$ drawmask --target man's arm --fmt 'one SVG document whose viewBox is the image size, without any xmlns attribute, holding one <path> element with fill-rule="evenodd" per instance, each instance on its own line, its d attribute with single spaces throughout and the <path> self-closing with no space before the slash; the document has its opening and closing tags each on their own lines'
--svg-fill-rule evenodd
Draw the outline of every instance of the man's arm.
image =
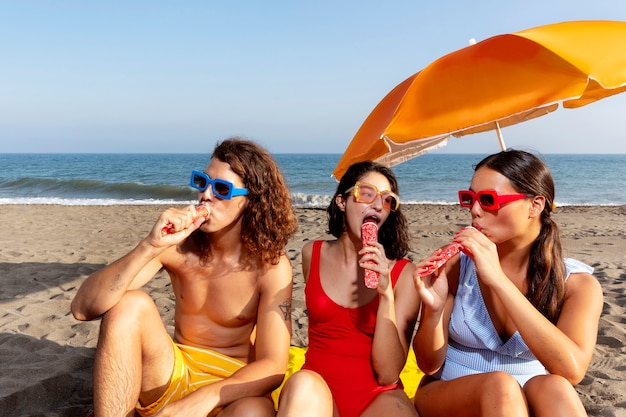
<svg viewBox="0 0 626 417">
<path fill-rule="evenodd" d="M 116 261 L 91 275 L 83 282 L 71 304 L 71 312 L 77 320 L 92 320 L 102 315 L 115 305 L 128 290 L 140 288 L 152 278 L 163 266 L 159 256 L 185 239 L 202 223 L 205 219 L 194 219 L 192 215 L 195 211 L 195 207 L 191 206 L 185 209 L 169 209 L 162 213 L 147 237 L 142 240 L 132 251 Z M 171 234 L 163 235 L 162 231 L 165 226 L 175 223 L 181 231 Z"/>
<path fill-rule="evenodd" d="M 83 282 L 71 304 L 71 312 L 77 320 L 92 320 L 105 313 L 119 301 L 126 291 L 139 288 L 151 279 L 159 270 L 162 266 L 153 252 L 146 243 L 142 241 L 130 252 L 116 261 L 91 275 Z"/>
</svg>

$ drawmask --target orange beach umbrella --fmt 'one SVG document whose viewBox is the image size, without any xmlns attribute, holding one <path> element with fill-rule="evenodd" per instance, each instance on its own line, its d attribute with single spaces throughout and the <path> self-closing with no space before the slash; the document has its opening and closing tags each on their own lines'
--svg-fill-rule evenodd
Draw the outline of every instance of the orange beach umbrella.
<svg viewBox="0 0 626 417">
<path fill-rule="evenodd" d="M 375 160 L 389 167 L 445 145 L 451 135 L 456 137 L 491 130 L 497 130 L 501 148 L 505 148 L 501 135 L 500 128 L 544 115 L 557 109 L 560 102 L 564 108 L 576 108 L 626 90 L 626 21 L 574 21 L 546 25 L 510 34 L 498 35 L 443 56 L 398 85 L 377 105 L 364 122 L 348 146 L 333 173 L 338 181 L 352 163 L 367 160 Z"/>
</svg>

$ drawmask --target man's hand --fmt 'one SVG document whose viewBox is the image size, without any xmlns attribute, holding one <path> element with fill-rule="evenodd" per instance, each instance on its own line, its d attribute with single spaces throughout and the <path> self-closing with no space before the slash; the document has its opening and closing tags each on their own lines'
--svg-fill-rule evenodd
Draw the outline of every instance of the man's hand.
<svg viewBox="0 0 626 417">
<path fill-rule="evenodd" d="M 170 208 L 162 213 L 152 229 L 145 241 L 155 248 L 164 248 L 175 245 L 181 242 L 186 238 L 209 218 L 210 212 L 208 208 L 204 206 L 188 206 L 182 209 L 176 208 Z"/>
</svg>

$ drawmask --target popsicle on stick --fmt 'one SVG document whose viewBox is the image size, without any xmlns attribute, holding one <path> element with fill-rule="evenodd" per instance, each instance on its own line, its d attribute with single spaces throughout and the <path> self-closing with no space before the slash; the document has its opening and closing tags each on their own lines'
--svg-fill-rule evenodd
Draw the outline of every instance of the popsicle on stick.
<svg viewBox="0 0 626 417">
<path fill-rule="evenodd" d="M 368 220 L 363 223 L 362 228 L 362 236 L 363 247 L 373 242 L 378 242 L 378 227 L 376 223 L 372 220 Z M 365 283 L 366 287 L 371 288 L 378 288 L 378 273 L 372 270 L 368 269 L 364 269 L 364 275 Z"/>
<path fill-rule="evenodd" d="M 445 264 L 450 259 L 461 251 L 463 247 L 460 243 L 453 242 L 443 248 L 439 259 L 432 264 L 427 267 L 423 268 L 419 271 L 419 276 L 425 276 L 433 273 Z"/>
<path fill-rule="evenodd" d="M 208 208 L 200 205 L 196 207 L 196 214 L 198 214 L 194 217 L 194 221 L 195 220 L 201 217 L 207 219 L 210 213 Z M 174 225 L 170 224 L 168 224 L 162 228 L 161 235 L 164 236 L 174 233 Z"/>
</svg>

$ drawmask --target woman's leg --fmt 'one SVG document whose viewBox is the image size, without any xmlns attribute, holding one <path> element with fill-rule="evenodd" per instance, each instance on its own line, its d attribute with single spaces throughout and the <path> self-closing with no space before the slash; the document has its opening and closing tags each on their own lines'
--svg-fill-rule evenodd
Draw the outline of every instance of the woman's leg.
<svg viewBox="0 0 626 417">
<path fill-rule="evenodd" d="M 418 417 L 417 411 L 403 390 L 399 389 L 395 389 L 381 393 L 374 400 L 364 411 L 361 415 L 361 417 L 378 417 L 382 416 L 389 417 Z"/>
<path fill-rule="evenodd" d="M 273 417 L 277 414 L 274 409 L 273 401 L 269 398 L 265 397 L 248 397 L 237 400 L 225 407 L 221 412 L 217 414 L 217 417 Z"/>
<path fill-rule="evenodd" d="M 447 417 L 451 416 L 462 417 L 528 417 L 528 410 L 524 394 L 521 387 L 511 375 L 503 372 L 492 372 L 466 376 L 448 381 L 433 381 L 419 387 L 415 396 L 415 405 L 420 416 L 437 417 Z"/>
<path fill-rule="evenodd" d="M 533 378 L 526 383 L 524 389 L 532 417 L 542 417 L 546 416 L 555 417 L 586 417 L 587 413 L 578 394 L 573 386 L 563 377 L 556 375 L 542 375 Z"/>
<path fill-rule="evenodd" d="M 300 370 L 289 377 L 285 383 L 280 395 L 278 411 L 277 417 L 330 417 L 337 413 L 334 410 L 334 404 L 331 392 L 323 378 L 315 372 L 307 370 Z"/>
</svg>

